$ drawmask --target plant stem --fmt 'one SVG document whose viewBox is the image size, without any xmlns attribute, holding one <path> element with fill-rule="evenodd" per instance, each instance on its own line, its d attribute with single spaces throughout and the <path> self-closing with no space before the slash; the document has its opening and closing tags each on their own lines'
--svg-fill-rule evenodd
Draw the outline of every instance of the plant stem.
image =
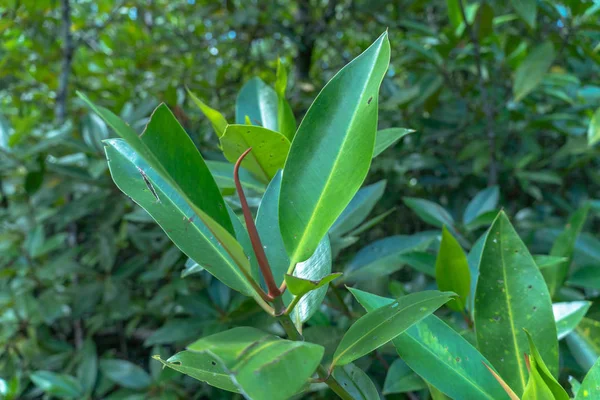
<svg viewBox="0 0 600 400">
<path fill-rule="evenodd" d="M 498 175 L 496 160 L 496 138 L 493 123 L 494 117 L 492 107 L 489 101 L 488 93 L 486 88 L 482 71 L 482 65 L 480 47 L 479 41 L 476 33 L 468 21 L 464 7 L 463 0 L 459 0 L 460 11 L 465 25 L 465 28 L 470 37 L 474 47 L 474 53 L 478 78 L 478 84 L 481 96 L 481 100 L 483 111 L 485 115 L 485 122 L 489 147 L 489 152 L 490 162 L 489 167 L 488 186 L 492 186 L 497 183 Z"/>
<path fill-rule="evenodd" d="M 245 157 L 253 148 L 250 147 L 240 156 L 235 165 L 234 170 L 234 180 L 239 197 L 247 229 L 256 258 L 268 289 L 268 297 L 275 298 L 281 295 L 279 288 L 276 284 L 261 241 L 243 190 L 239 177 L 239 170 L 241 163 Z"/>
<path fill-rule="evenodd" d="M 298 331 L 294 325 L 289 315 L 284 313 L 285 307 L 281 298 L 280 297 L 275 299 L 273 303 L 276 311 L 278 321 L 283 328 L 290 340 L 299 341 L 303 341 L 304 339 L 302 335 Z M 353 398 L 337 381 L 333 376 L 329 374 L 327 370 L 323 365 L 319 365 L 316 371 L 318 375 L 328 387 L 342 399 L 345 400 L 352 400 Z"/>
</svg>

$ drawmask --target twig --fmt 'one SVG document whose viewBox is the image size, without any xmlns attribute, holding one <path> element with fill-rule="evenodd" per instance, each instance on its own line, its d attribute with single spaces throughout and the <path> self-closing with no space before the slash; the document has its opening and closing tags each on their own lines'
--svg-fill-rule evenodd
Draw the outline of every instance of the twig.
<svg viewBox="0 0 600 400">
<path fill-rule="evenodd" d="M 498 179 L 498 174 L 496 160 L 496 138 L 493 123 L 494 117 L 487 90 L 484 80 L 482 69 L 482 65 L 480 47 L 479 41 L 476 34 L 469 23 L 466 14 L 463 0 L 459 0 L 460 11 L 465 25 L 466 30 L 470 37 L 474 48 L 474 53 L 478 78 L 478 84 L 481 96 L 483 110 L 485 115 L 485 122 L 489 148 L 489 154 L 490 160 L 488 180 L 488 186 L 492 186 L 496 184 Z"/>
</svg>

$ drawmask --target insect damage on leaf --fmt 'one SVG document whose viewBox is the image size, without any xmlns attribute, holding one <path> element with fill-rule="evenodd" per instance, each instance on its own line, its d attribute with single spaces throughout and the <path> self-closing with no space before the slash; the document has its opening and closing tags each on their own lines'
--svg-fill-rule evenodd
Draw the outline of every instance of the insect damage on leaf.
<svg viewBox="0 0 600 400">
<path fill-rule="evenodd" d="M 141 175 L 147 187 L 152 194 L 155 198 L 158 203 L 161 203 L 160 199 L 157 193 L 152 184 L 145 173 L 141 168 L 137 167 L 137 168 Z"/>
</svg>

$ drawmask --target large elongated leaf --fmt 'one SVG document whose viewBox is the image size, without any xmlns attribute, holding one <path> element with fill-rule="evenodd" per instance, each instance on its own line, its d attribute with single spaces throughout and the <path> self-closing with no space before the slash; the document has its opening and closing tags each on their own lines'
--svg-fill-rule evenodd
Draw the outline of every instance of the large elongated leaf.
<svg viewBox="0 0 600 400">
<path fill-rule="evenodd" d="M 378 90 L 389 64 L 390 50 L 387 32 L 378 38 L 368 49 L 342 69 L 321 91 L 307 112 L 295 136 L 285 165 L 281 187 L 281 200 L 279 206 L 280 226 L 284 244 L 293 263 L 305 260 L 311 256 L 326 233 L 348 204 L 363 182 L 370 166 L 375 140 L 377 121 Z"/>
<path fill-rule="evenodd" d="M 600 397 L 600 357 L 591 368 L 586 375 L 576 395 L 575 400 L 589 400 Z"/>
<path fill-rule="evenodd" d="M 265 247 L 264 249 L 271 267 L 275 281 L 279 285 L 284 282 L 284 277 L 290 264 L 290 259 L 286 251 L 280 231 L 278 208 L 281 180 L 281 173 L 278 173 L 270 183 L 261 201 L 256 219 L 257 230 Z M 332 260 L 331 249 L 328 236 L 325 236 L 315 251 L 308 260 L 294 265 L 293 276 L 313 281 L 319 281 L 331 273 Z M 291 317 L 298 327 L 312 316 L 319 308 L 326 294 L 328 285 L 324 285 L 302 297 L 295 307 Z M 285 304 L 289 305 L 293 299 L 292 293 L 285 291 L 283 298 Z"/>
<path fill-rule="evenodd" d="M 436 281 L 439 289 L 443 291 L 451 291 L 457 294 L 457 298 L 450 301 L 447 305 L 451 308 L 457 311 L 461 311 L 465 309 L 470 290 L 470 273 L 467 258 L 462 248 L 458 242 L 448 231 L 444 225 L 442 232 L 442 239 L 436 262 Z"/>
<path fill-rule="evenodd" d="M 117 186 L 150 214 L 159 224 L 174 243 L 187 255 L 228 286 L 247 295 L 252 295 L 254 292 L 234 261 L 215 238 L 213 234 L 198 218 L 194 218 L 194 214 L 192 210 L 179 194 L 163 179 L 122 139 L 111 139 L 106 142 L 106 153 L 111 174 Z M 250 264 L 244 255 L 245 266 L 250 272 Z M 154 193 L 148 188 L 149 183 L 153 189 Z M 156 199 L 155 195 L 159 197 L 160 203 Z M 139 171 L 144 171 L 144 177 Z"/>
<path fill-rule="evenodd" d="M 576 241 L 582 229 L 591 205 L 587 204 L 575 212 L 570 218 L 564 230 L 556 239 L 550 252 L 550 256 L 561 257 L 568 259 L 554 266 L 543 269 L 543 274 L 550 291 L 551 297 L 555 294 L 557 289 L 563 284 L 567 276 L 572 259 Z"/>
<path fill-rule="evenodd" d="M 534 48 L 520 64 L 515 73 L 513 89 L 513 94 L 515 101 L 520 101 L 540 84 L 553 62 L 555 57 L 555 51 L 552 42 L 547 41 Z"/>
<path fill-rule="evenodd" d="M 504 212 L 500 212 L 490 229 L 486 239 L 482 255 L 476 292 L 474 316 L 478 347 L 518 396 L 522 395 L 527 382 L 527 374 L 523 353 L 527 349 L 528 341 L 523 329 L 527 329 L 538 344 L 541 356 L 552 373 L 556 374 L 558 370 L 558 342 L 549 292 L 541 274 L 528 250 L 515 231 Z"/>
<path fill-rule="evenodd" d="M 405 296 L 390 304 L 368 313 L 356 321 L 348 330 L 340 342 L 333 357 L 332 365 L 345 365 L 374 350 L 396 337 L 411 326 L 432 313 L 452 298 L 454 294 L 449 292 L 429 291 L 422 291 Z"/>
<path fill-rule="evenodd" d="M 340 385 L 351 395 L 353 400 L 375 400 L 379 398 L 377 390 L 373 382 L 365 372 L 351 363 L 346 365 L 335 368 L 333 372 L 333 376 Z"/>
<path fill-rule="evenodd" d="M 471 319 L 473 319 L 474 307 L 475 296 L 476 294 L 477 282 L 479 275 L 479 268 L 485 242 L 487 235 L 487 231 L 477 240 L 471 249 L 467 257 L 470 273 L 470 291 L 469 296 L 467 302 L 467 308 L 471 315 Z"/>
<path fill-rule="evenodd" d="M 283 168 L 290 146 L 290 142 L 286 137 L 279 133 L 262 127 L 246 125 L 228 125 L 220 141 L 225 156 L 230 162 L 235 163 L 238 159 L 248 148 L 252 147 L 252 150 L 244 160 L 241 165 L 247 170 L 253 173 L 257 178 L 266 183 L 268 183 L 279 169 Z"/>
<path fill-rule="evenodd" d="M 254 77 L 247 82 L 242 88 L 238 94 L 236 102 L 235 118 L 236 124 L 246 124 L 246 116 L 250 119 L 251 124 L 260 126 L 275 131 L 279 131 L 278 116 L 278 96 L 274 89 L 269 86 L 258 77 Z"/>
<path fill-rule="evenodd" d="M 508 399 L 501 386 L 485 367 L 484 363 L 490 365 L 489 361 L 472 345 L 458 333 L 433 314 L 415 324 L 397 337 L 392 341 L 399 355 L 413 371 L 452 398 L 485 399 L 489 400 Z M 392 299 L 382 297 L 355 289 L 349 289 L 362 306 L 369 312 L 393 303 Z"/>
<path fill-rule="evenodd" d="M 191 368 L 185 373 L 194 377 L 198 376 L 209 384 L 234 391 L 232 383 L 249 398 L 258 400 L 267 399 L 286 399 L 297 393 L 306 383 L 321 361 L 325 349 L 321 346 L 306 342 L 284 340 L 251 327 L 239 327 L 200 339 L 187 347 L 189 351 L 180 353 L 166 361 L 165 365 L 175 369 L 183 367 Z M 211 361 L 207 357 L 211 354 L 215 356 Z M 195 360 L 191 354 L 198 354 Z M 181 357 L 185 353 L 185 360 Z"/>
</svg>

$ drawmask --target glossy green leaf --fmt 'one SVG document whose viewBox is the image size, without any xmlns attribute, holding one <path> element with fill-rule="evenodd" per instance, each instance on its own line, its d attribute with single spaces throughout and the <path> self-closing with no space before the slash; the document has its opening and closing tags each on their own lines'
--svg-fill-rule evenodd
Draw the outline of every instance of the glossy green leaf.
<svg viewBox="0 0 600 400">
<path fill-rule="evenodd" d="M 163 179 L 124 141 L 120 139 L 112 139 L 105 142 L 106 146 L 106 153 L 112 177 L 118 187 L 149 213 L 159 224 L 174 243 L 189 257 L 195 260 L 226 285 L 247 295 L 252 295 L 254 292 L 234 261 L 215 238 L 212 232 L 199 219 L 194 217 L 193 211 L 175 190 Z M 243 254 L 244 266 L 250 272 L 250 266 L 247 257 Z M 154 194 L 149 190 L 146 179 L 152 187 Z M 140 170 L 144 171 L 145 178 L 141 175 Z M 155 194 L 161 199 L 158 203 Z M 243 253 L 240 244 L 238 249 Z"/>
<path fill-rule="evenodd" d="M 37 387 L 45 393 L 60 399 L 79 399 L 83 394 L 83 390 L 79 382 L 72 376 L 64 374 L 59 374 L 48 371 L 38 371 L 31 374 L 30 378 Z"/>
<path fill-rule="evenodd" d="M 435 315 L 431 315 L 414 325 L 398 336 L 392 342 L 403 361 L 421 377 L 453 398 L 466 398 L 494 400 L 507 398 L 503 389 L 483 364 L 490 364 L 488 360 L 472 345 L 458 333 Z M 384 306 L 392 304 L 394 300 L 382 297 L 355 289 L 349 289 L 362 306 L 369 312 Z"/>
<path fill-rule="evenodd" d="M 196 96 L 188 89 L 187 90 L 188 94 L 194 103 L 210 121 L 218 137 L 222 137 L 228 124 L 228 123 L 224 116 L 218 111 L 205 104 L 205 103 Z"/>
<path fill-rule="evenodd" d="M 600 397 L 600 357 L 587 373 L 576 395 L 575 400 L 591 400 Z"/>
<path fill-rule="evenodd" d="M 591 305 L 591 302 L 585 301 L 574 301 L 570 302 L 553 303 L 553 312 L 557 328 L 558 338 L 559 340 L 565 337 L 575 329 L 584 317 Z"/>
<path fill-rule="evenodd" d="M 521 19 L 526 22 L 528 26 L 534 29 L 536 25 L 537 9 L 537 0 L 511 0 L 511 4 Z"/>
<path fill-rule="evenodd" d="M 536 263 L 539 269 L 542 269 L 555 266 L 564 262 L 568 260 L 566 257 L 562 257 L 545 255 L 533 255 L 534 260 Z"/>
<path fill-rule="evenodd" d="M 306 342 L 285 340 L 250 327 L 240 327 L 203 338 L 188 346 L 188 350 L 196 352 L 209 352 L 215 354 L 235 379 L 236 383 L 249 398 L 260 400 L 265 399 L 287 399 L 298 392 L 307 382 L 309 378 L 315 371 L 321 360 L 324 350 L 322 346 Z"/>
<path fill-rule="evenodd" d="M 386 395 L 396 393 L 402 393 L 421 390 L 427 387 L 427 386 L 423 379 L 413 372 L 402 359 L 396 359 L 391 365 L 386 375 L 383 390 L 383 394 Z"/>
<path fill-rule="evenodd" d="M 235 184 L 233 176 L 234 165 L 228 162 L 214 161 L 207 161 L 206 163 L 218 186 L 223 191 L 234 193 L 235 191 Z M 239 174 L 241 184 L 245 190 L 249 189 L 257 193 L 263 193 L 266 189 L 266 185 L 257 179 L 255 177 L 242 167 L 240 167 Z"/>
<path fill-rule="evenodd" d="M 371 379 L 363 370 L 351 363 L 343 366 L 336 367 L 333 371 L 332 375 L 341 386 L 349 393 L 353 400 L 376 400 L 380 398 L 376 387 Z"/>
<path fill-rule="evenodd" d="M 466 255 L 458 242 L 444 226 L 442 230 L 442 238 L 439 251 L 437 256 L 435 268 L 436 274 L 436 281 L 439 289 L 443 291 L 452 291 L 459 296 L 447 303 L 447 306 L 456 311 L 464 311 L 471 286 L 469 266 Z"/>
<path fill-rule="evenodd" d="M 465 210 L 463 217 L 463 224 L 467 224 L 471 223 L 479 216 L 489 211 L 491 211 L 497 208 L 499 199 L 499 186 L 493 186 L 485 189 L 476 194 L 474 198 L 470 201 Z"/>
<path fill-rule="evenodd" d="M 283 241 L 293 263 L 306 260 L 313 254 L 319 243 L 359 189 L 368 172 L 373 152 L 377 124 L 378 92 L 389 63 L 390 49 L 386 31 L 368 49 L 338 72 L 319 94 L 307 112 L 295 136 L 285 165 L 281 187 L 281 200 L 279 206 L 279 219 Z"/>
<path fill-rule="evenodd" d="M 454 219 L 443 207 L 438 204 L 428 200 L 418 198 L 404 197 L 403 199 L 404 203 L 418 215 L 424 222 L 440 228 L 445 225 L 450 227 L 454 226 Z"/>
<path fill-rule="evenodd" d="M 256 177 L 263 182 L 268 183 L 279 169 L 283 168 L 290 146 L 289 140 L 284 136 L 277 132 L 257 126 L 239 125 L 228 125 L 223 135 L 220 139 L 222 149 L 225 156 L 231 163 L 235 163 L 238 159 L 250 146 L 252 150 L 242 162 L 242 166 Z"/>
<path fill-rule="evenodd" d="M 589 147 L 595 145 L 600 139 L 600 107 L 594 113 L 589 123 L 587 133 L 588 143 Z"/>
<path fill-rule="evenodd" d="M 291 107 L 285 97 L 285 94 L 287 86 L 287 70 L 279 58 L 278 60 L 275 87 L 278 98 L 278 132 L 282 133 L 286 137 L 291 141 L 295 135 L 296 129 L 296 120 Z"/>
<path fill-rule="evenodd" d="M 273 131 L 278 131 L 279 127 L 278 118 L 278 96 L 274 89 L 269 86 L 258 77 L 254 77 L 247 82 L 242 88 L 238 94 L 236 102 L 235 117 L 236 124 L 245 125 L 247 117 L 253 125 L 257 125 Z"/>
<path fill-rule="evenodd" d="M 333 357 L 332 365 L 345 365 L 367 354 L 393 339 L 410 327 L 432 313 L 451 299 L 454 295 L 453 293 L 434 291 L 425 291 L 415 293 L 402 297 L 390 304 L 368 313 L 356 321 L 348 330 L 340 342 Z"/>
<path fill-rule="evenodd" d="M 477 282 L 479 275 L 479 269 L 484 246 L 487 235 L 487 231 L 477 240 L 471 249 L 467 257 L 470 273 L 470 290 L 469 295 L 467 301 L 467 308 L 469 311 L 472 319 L 473 319 L 474 305 L 477 286 Z"/>
<path fill-rule="evenodd" d="M 281 285 L 290 264 L 290 260 L 287 254 L 280 231 L 278 208 L 281 180 L 281 173 L 278 173 L 270 183 L 261 201 L 256 218 L 256 225 L 277 285 Z M 293 276 L 300 278 L 315 281 L 319 281 L 331 273 L 332 263 L 331 247 L 327 236 L 325 236 L 315 251 L 308 260 L 294 265 Z M 327 284 L 302 297 L 295 307 L 291 316 L 297 327 L 310 318 L 320 307 L 327 292 Z M 287 290 L 283 295 L 284 304 L 289 305 L 293 299 L 292 294 Z"/>
<path fill-rule="evenodd" d="M 107 124 L 128 143 L 130 147 L 158 173 L 189 205 L 193 209 L 195 214 L 220 237 L 220 241 L 228 245 L 231 240 L 226 233 L 233 233 L 233 226 L 221 195 L 217 186 L 201 155 L 190 138 L 170 111 L 163 103 L 154 112 L 145 130 L 140 136 L 122 120 L 106 109 L 95 105 L 83 93 L 77 93 L 90 108 L 104 119 Z M 222 229 L 214 227 L 215 223 L 224 228 L 225 232 L 219 233 Z"/>
<path fill-rule="evenodd" d="M 581 384 L 577 379 L 572 376 L 569 376 L 568 380 L 571 387 L 571 391 L 574 397 L 577 399 L 579 388 L 580 390 Z"/>
<path fill-rule="evenodd" d="M 130 362 L 125 360 L 109 359 L 100 360 L 100 369 L 104 375 L 110 380 L 125 388 L 139 390 L 147 388 L 152 384 L 152 380 L 149 374 L 139 366 Z"/>
<path fill-rule="evenodd" d="M 520 101 L 538 86 L 542 81 L 545 75 L 550 68 L 556 55 L 552 42 L 548 41 L 535 47 L 520 64 L 515 73 L 513 89 L 514 101 Z"/>
<path fill-rule="evenodd" d="M 581 367 L 585 370 L 589 370 L 600 357 L 600 322 L 598 321 L 587 318 L 583 318 L 575 330 L 565 338 L 571 353 Z"/>
<path fill-rule="evenodd" d="M 500 212 L 487 235 L 482 254 L 475 298 L 474 320 L 479 350 L 489 359 L 502 377 L 517 395 L 522 395 L 527 382 L 527 374 L 523 354 L 527 347 L 527 338 L 523 329 L 530 331 L 539 347 L 540 354 L 552 373 L 556 374 L 558 370 L 558 342 L 549 292 L 540 271 L 535 263 L 528 250 L 515 231 L 504 212 Z"/>
<path fill-rule="evenodd" d="M 387 128 L 389 129 L 378 130 L 376 136 L 375 141 L 375 145 L 373 153 L 373 158 L 378 156 L 384 151 L 396 143 L 405 136 L 416 131 L 411 129 L 401 128 Z"/>
<path fill-rule="evenodd" d="M 364 187 L 359 190 L 329 230 L 330 237 L 338 237 L 347 233 L 358 226 L 370 213 L 385 191 L 386 181 L 383 180 Z"/>
<path fill-rule="evenodd" d="M 529 379 L 522 399 L 537 400 L 545 398 L 559 400 L 569 400 L 569 396 L 546 366 L 529 332 L 525 331 L 527 336 L 530 348 L 530 355 L 529 359 L 530 363 Z M 541 396 L 541 393 L 549 393 L 550 397 Z"/>
<path fill-rule="evenodd" d="M 566 279 L 573 255 L 576 241 L 585 223 L 590 207 L 589 203 L 573 213 L 564 230 L 556 239 L 550 252 L 549 256 L 562 257 L 568 258 L 567 260 L 553 267 L 545 268 L 542 272 L 550 291 L 551 297 L 555 294 L 557 289 L 563 284 Z"/>
<path fill-rule="evenodd" d="M 343 278 L 344 282 L 354 282 L 373 279 L 380 276 L 388 275 L 402 268 L 406 263 L 410 253 L 426 250 L 429 245 L 438 237 L 438 232 L 424 232 L 410 236 L 404 235 L 391 236 L 374 242 L 360 250 L 350 261 L 346 266 Z"/>
<path fill-rule="evenodd" d="M 334 273 L 326 276 L 321 279 L 316 281 L 300 278 L 293 275 L 285 274 L 285 281 L 288 289 L 293 295 L 298 296 L 302 296 L 309 292 L 320 288 L 342 275 L 342 273 Z"/>
<path fill-rule="evenodd" d="M 568 285 L 575 286 L 592 289 L 600 289 L 600 268 L 596 265 L 591 265 L 589 266 L 585 266 L 576 270 L 569 278 L 567 282 Z"/>
</svg>

